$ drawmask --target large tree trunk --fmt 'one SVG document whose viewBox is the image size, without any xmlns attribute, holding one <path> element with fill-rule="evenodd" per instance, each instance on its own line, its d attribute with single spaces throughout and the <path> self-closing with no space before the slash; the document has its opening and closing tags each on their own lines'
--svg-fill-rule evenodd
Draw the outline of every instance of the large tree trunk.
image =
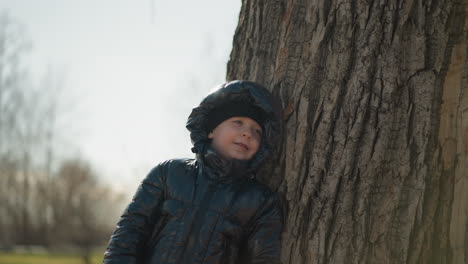
<svg viewBox="0 0 468 264">
<path fill-rule="evenodd" d="M 283 240 L 282 259 L 284 263 L 468 263 L 468 66 L 467 53 L 468 5 L 466 0 L 427 1 L 419 0 L 404 1 L 268 0 L 244 0 L 228 67 L 227 79 L 248 79 L 262 83 L 280 97 L 284 107 L 285 134 L 276 163 L 264 172 L 263 178 L 287 198 L 288 212 Z"/>
</svg>

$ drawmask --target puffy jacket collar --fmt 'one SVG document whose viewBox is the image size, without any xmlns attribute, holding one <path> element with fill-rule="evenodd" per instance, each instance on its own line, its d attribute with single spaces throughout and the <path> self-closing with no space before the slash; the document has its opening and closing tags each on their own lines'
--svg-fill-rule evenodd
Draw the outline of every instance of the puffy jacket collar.
<svg viewBox="0 0 468 264">
<path fill-rule="evenodd" d="M 222 183 L 234 182 L 240 179 L 254 179 L 254 173 L 253 169 L 249 165 L 250 161 L 234 160 L 227 160 L 223 158 L 219 155 L 209 146 L 203 154 L 197 154 L 197 161 L 201 164 L 200 168 L 206 176 L 208 178 L 211 180 Z"/>
</svg>

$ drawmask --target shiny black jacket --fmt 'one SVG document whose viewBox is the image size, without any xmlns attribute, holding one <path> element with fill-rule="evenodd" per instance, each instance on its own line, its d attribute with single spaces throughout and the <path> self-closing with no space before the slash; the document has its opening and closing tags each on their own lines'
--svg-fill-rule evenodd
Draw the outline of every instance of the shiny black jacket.
<svg viewBox="0 0 468 264">
<path fill-rule="evenodd" d="M 218 90 L 206 97 L 198 107 L 194 108 L 187 122 L 197 159 L 175 159 L 164 162 L 155 167 L 143 181 L 121 218 L 112 236 L 105 254 L 104 263 L 108 264 L 157 263 L 227 263 L 279 263 L 280 247 L 280 239 L 283 222 L 281 208 L 277 194 L 255 180 L 255 172 L 269 155 L 273 146 L 274 140 L 273 136 L 278 132 L 278 111 L 274 108 L 270 95 L 266 89 L 252 82 L 236 81 L 221 86 Z M 269 116 L 264 124 L 264 135 L 258 152 L 250 162 L 228 161 L 222 159 L 211 149 L 204 126 L 207 112 L 228 101 L 239 101 L 251 103 L 261 108 Z"/>
</svg>

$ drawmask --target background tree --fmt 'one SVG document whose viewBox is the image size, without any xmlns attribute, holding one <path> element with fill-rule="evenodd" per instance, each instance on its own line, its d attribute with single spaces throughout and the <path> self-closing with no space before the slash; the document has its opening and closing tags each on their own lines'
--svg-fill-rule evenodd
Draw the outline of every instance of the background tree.
<svg viewBox="0 0 468 264">
<path fill-rule="evenodd" d="M 85 263 L 91 263 L 91 255 L 93 248 L 103 245 L 108 238 L 114 227 L 113 224 L 118 212 L 115 209 L 115 204 L 122 202 L 123 197 L 114 195 L 111 189 L 99 183 L 96 175 L 89 164 L 81 160 L 74 159 L 63 162 L 55 179 L 55 192 L 56 196 L 53 200 L 55 204 L 54 208 L 56 213 L 54 220 L 56 223 L 54 226 L 54 241 L 73 245 L 80 249 Z"/>
<path fill-rule="evenodd" d="M 284 140 L 280 146 L 276 164 L 264 170 L 263 179 L 285 196 L 289 208 L 283 242 L 282 259 L 287 263 L 468 263 L 468 87 L 467 2 L 462 0 L 430 1 L 361 1 L 243 0 L 227 74 L 228 79 L 249 79 L 265 84 L 280 98 L 284 107 Z"/>
<path fill-rule="evenodd" d="M 2 189 L 1 196 L 4 206 L 5 213 L 2 218 L 2 228 L 5 232 L 4 240 L 25 240 L 26 233 L 30 233 L 29 226 L 31 216 L 28 209 L 30 205 L 30 179 L 29 175 L 30 155 L 29 147 L 34 140 L 34 136 L 30 128 L 32 124 L 31 113 L 28 109 L 28 99 L 26 95 L 28 87 L 27 82 L 27 75 L 22 62 L 23 57 L 29 49 L 30 45 L 23 28 L 5 13 L 0 13 L 0 170 L 2 174 L 0 178 Z M 8 230 L 14 230 L 17 237 L 13 238 Z"/>
<path fill-rule="evenodd" d="M 0 232 L 0 248 L 7 248 L 17 245 L 39 245 L 54 247 L 66 245 L 81 249 L 84 257 L 88 262 L 92 247 L 104 245 L 108 238 L 120 213 L 115 210 L 120 207 L 123 200 L 122 194 L 115 192 L 108 186 L 98 181 L 97 175 L 86 161 L 75 158 L 67 158 L 58 151 L 57 145 L 61 145 L 62 150 L 69 146 L 64 141 L 63 134 L 71 132 L 62 124 L 67 123 L 73 102 L 64 102 L 64 73 L 48 69 L 40 84 L 36 84 L 30 76 L 25 58 L 30 47 L 24 28 L 6 13 L 0 13 Z"/>
<path fill-rule="evenodd" d="M 31 43 L 23 26 L 6 13 L 0 13 L 0 179 L 2 191 L 0 197 L 3 202 L 0 211 L 4 212 L 0 221 L 0 229 L 4 230 L 0 244 L 46 244 L 49 228 L 50 212 L 49 195 L 52 191 L 50 183 L 51 171 L 53 160 L 53 142 L 57 141 L 55 119 L 58 113 L 63 114 L 63 110 L 56 107 L 59 102 L 58 94 L 63 84 L 50 70 L 44 79 L 43 84 L 37 86 L 31 79 L 25 59 L 31 48 Z"/>
</svg>

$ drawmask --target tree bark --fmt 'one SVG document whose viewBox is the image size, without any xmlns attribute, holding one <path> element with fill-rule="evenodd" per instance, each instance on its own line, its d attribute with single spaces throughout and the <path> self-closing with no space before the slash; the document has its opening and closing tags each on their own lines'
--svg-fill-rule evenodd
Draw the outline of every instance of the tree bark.
<svg viewBox="0 0 468 264">
<path fill-rule="evenodd" d="M 264 84 L 281 100 L 284 108 L 284 136 L 275 159 L 259 177 L 285 196 L 288 211 L 283 239 L 282 263 L 468 263 L 468 4 L 466 0 L 427 1 L 299 0 L 243 0 L 226 79 L 248 79 Z"/>
</svg>

